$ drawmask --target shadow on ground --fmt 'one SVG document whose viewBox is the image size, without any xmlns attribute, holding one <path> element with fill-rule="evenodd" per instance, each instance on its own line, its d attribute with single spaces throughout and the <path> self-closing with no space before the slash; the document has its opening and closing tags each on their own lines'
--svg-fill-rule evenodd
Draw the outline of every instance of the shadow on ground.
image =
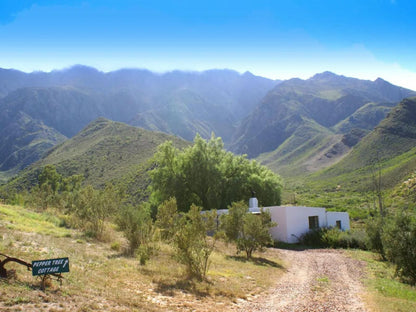
<svg viewBox="0 0 416 312">
<path fill-rule="evenodd" d="M 283 266 L 273 261 L 269 260 L 265 258 L 259 257 L 253 257 L 250 259 L 245 258 L 247 257 L 241 256 L 227 256 L 228 259 L 230 259 L 241 262 L 251 262 L 257 265 L 264 266 L 268 266 L 278 268 L 284 268 Z"/>
<path fill-rule="evenodd" d="M 175 291 L 179 291 L 192 294 L 198 297 L 204 297 L 209 296 L 209 282 L 205 282 L 202 284 L 206 284 L 204 288 L 200 283 L 196 283 L 191 279 L 181 279 L 183 280 L 171 281 L 163 281 L 157 282 L 157 286 L 154 290 L 159 293 L 166 296 L 175 296 Z"/>
</svg>

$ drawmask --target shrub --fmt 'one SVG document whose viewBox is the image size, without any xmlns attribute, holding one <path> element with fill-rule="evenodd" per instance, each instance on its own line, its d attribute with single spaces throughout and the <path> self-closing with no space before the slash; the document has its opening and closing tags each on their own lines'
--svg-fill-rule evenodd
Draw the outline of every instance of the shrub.
<svg viewBox="0 0 416 312">
<path fill-rule="evenodd" d="M 331 228 L 321 228 L 307 232 L 300 237 L 300 243 L 304 245 L 313 247 L 322 248 L 355 248 L 366 249 L 367 236 L 364 232 L 360 231 L 342 231 L 337 228 L 329 227 Z"/>
<path fill-rule="evenodd" d="M 215 246 L 215 237 L 208 237 L 207 234 L 215 229 L 216 211 L 209 211 L 204 214 L 201 214 L 201 208 L 194 205 L 192 205 L 188 213 L 184 213 L 178 218 L 175 226 L 176 230 L 173 239 L 177 259 L 187 267 L 188 275 L 200 279 L 204 278 L 209 267 L 209 258 Z"/>
<path fill-rule="evenodd" d="M 257 250 L 261 250 L 266 246 L 273 243 L 272 237 L 269 232 L 270 228 L 274 227 L 277 224 L 271 221 L 270 212 L 261 210 L 260 215 L 253 214 L 249 212 L 244 202 L 237 202 L 239 203 L 234 203 L 229 207 L 228 214 L 221 215 L 221 228 L 225 234 L 227 241 L 236 243 L 237 250 L 245 252 L 248 260 L 252 257 L 252 253 Z"/>
<path fill-rule="evenodd" d="M 96 238 L 100 238 L 103 234 L 105 227 L 105 223 L 108 218 L 114 214 L 114 213 L 121 204 L 121 195 L 115 190 L 113 185 L 109 184 L 105 188 L 104 190 L 96 190 L 90 185 L 80 191 L 79 200 L 75 208 L 75 215 L 80 221 L 80 225 L 85 232 Z"/>
<path fill-rule="evenodd" d="M 307 232 L 301 235 L 299 239 L 299 242 L 303 245 L 314 247 L 326 247 L 323 240 L 323 234 L 325 229 L 323 228 L 318 228 L 320 229 L 315 229 Z"/>
<path fill-rule="evenodd" d="M 122 208 L 117 219 L 117 223 L 129 242 L 129 252 L 132 254 L 137 251 L 141 264 L 144 264 L 149 259 L 153 249 L 151 245 L 153 234 L 153 223 L 150 214 L 150 210 L 148 206 L 144 204 L 138 207 L 126 206 Z"/>
<path fill-rule="evenodd" d="M 368 237 L 367 244 L 368 249 L 373 251 L 379 253 L 383 259 L 386 259 L 385 254 L 384 248 L 382 240 L 383 231 L 385 227 L 385 218 L 381 216 L 377 215 L 377 216 L 371 218 L 367 221 L 366 226 L 366 232 Z"/>
<path fill-rule="evenodd" d="M 216 224 L 216 211 L 209 211 L 202 214 L 200 207 L 193 205 L 187 213 L 178 213 L 175 198 L 171 198 L 160 205 L 158 209 L 156 225 L 160 228 L 162 238 L 174 245 L 175 255 L 179 262 L 183 263 L 187 269 L 188 276 L 203 279 L 205 276 L 209 266 L 209 258 L 215 245 L 216 237 L 208 237 L 206 233 L 214 231 Z"/>
<path fill-rule="evenodd" d="M 400 213 L 395 217 L 393 221 L 388 223 L 382 237 L 382 241 L 387 259 L 394 263 L 396 266 L 396 272 L 403 280 L 413 285 L 416 285 L 416 217 L 408 213 Z"/>
<path fill-rule="evenodd" d="M 175 232 L 175 220 L 178 216 L 177 209 L 177 203 L 175 198 L 171 198 L 161 204 L 160 204 L 157 210 L 156 221 L 156 226 L 160 229 L 161 233 L 161 238 L 166 241 L 171 241 Z"/>
</svg>

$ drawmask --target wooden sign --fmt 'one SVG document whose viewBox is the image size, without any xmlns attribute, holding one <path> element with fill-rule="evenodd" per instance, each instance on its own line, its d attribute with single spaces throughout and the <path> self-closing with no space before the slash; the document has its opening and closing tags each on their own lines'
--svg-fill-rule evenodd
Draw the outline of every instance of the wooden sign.
<svg viewBox="0 0 416 312">
<path fill-rule="evenodd" d="M 33 276 L 50 274 L 58 274 L 62 273 L 69 272 L 69 260 L 67 257 L 65 258 L 49 259 L 32 261 L 32 274 Z"/>
</svg>

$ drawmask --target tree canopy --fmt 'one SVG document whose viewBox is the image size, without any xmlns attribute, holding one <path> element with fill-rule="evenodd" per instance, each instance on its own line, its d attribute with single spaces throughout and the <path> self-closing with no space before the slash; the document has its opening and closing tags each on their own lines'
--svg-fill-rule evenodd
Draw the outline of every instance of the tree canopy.
<svg viewBox="0 0 416 312">
<path fill-rule="evenodd" d="M 155 167 L 150 173 L 152 179 L 151 188 L 151 202 L 156 206 L 172 197 L 177 198 L 178 210 L 187 212 L 192 204 L 200 206 L 203 210 L 224 209 L 233 202 L 248 199 L 254 191 L 260 204 L 265 206 L 280 204 L 280 198 L 282 185 L 281 178 L 270 170 L 253 160 L 248 160 L 245 155 L 237 156 L 225 150 L 222 140 L 212 135 L 211 139 L 207 141 L 197 135 L 194 140 L 194 144 L 181 151 L 173 146 L 171 140 L 160 145 L 154 157 Z"/>
</svg>

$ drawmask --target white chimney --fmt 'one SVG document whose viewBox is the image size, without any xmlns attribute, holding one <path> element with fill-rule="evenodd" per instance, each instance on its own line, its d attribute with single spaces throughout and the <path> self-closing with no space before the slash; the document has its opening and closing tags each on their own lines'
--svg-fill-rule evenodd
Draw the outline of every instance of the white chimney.
<svg viewBox="0 0 416 312">
<path fill-rule="evenodd" d="M 252 208 L 258 208 L 258 201 L 256 197 L 253 197 L 249 199 L 249 209 Z"/>
</svg>

